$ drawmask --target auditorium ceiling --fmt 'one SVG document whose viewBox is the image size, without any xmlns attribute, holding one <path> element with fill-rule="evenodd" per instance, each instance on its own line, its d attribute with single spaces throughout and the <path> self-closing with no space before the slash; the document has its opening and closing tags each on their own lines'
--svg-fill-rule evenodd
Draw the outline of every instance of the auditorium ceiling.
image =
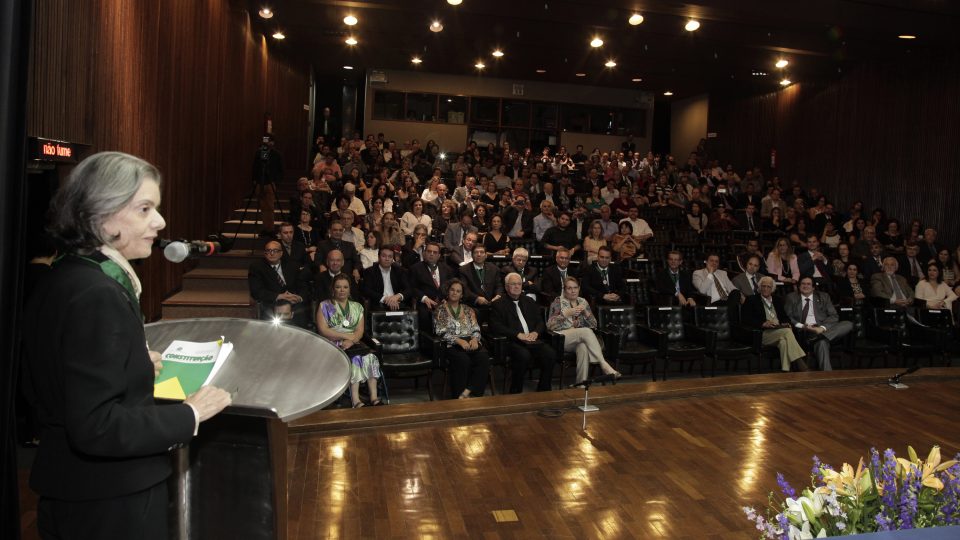
<svg viewBox="0 0 960 540">
<path fill-rule="evenodd" d="M 457 7 L 444 0 L 272 0 L 273 16 L 263 20 L 256 12 L 267 4 L 254 0 L 245 0 L 255 26 L 269 36 L 279 29 L 287 37 L 281 42 L 268 37 L 272 46 L 311 62 L 319 76 L 360 77 L 369 68 L 412 69 L 428 72 L 631 88 L 654 92 L 659 96 L 669 89 L 677 98 L 704 92 L 760 92 L 772 90 L 785 78 L 795 82 L 826 81 L 840 76 L 862 60 L 880 58 L 909 62 L 915 57 L 957 50 L 959 43 L 960 3 L 949 0 L 744 0 L 681 2 L 654 0 L 463 0 Z M 701 24 L 695 32 L 684 29 L 691 18 Z M 628 19 L 635 13 L 643 16 L 643 22 L 633 26 Z M 435 33 L 429 28 L 433 20 L 442 24 L 443 30 Z M 359 21 L 351 27 L 343 19 L 351 13 Z M 591 48 L 590 41 L 599 36 L 604 45 Z M 784 69 L 774 67 L 780 59 L 790 62 Z M 497 59 L 492 54 L 497 48 L 505 54 Z M 351 36 L 356 40 L 355 46 L 344 43 Z"/>
</svg>

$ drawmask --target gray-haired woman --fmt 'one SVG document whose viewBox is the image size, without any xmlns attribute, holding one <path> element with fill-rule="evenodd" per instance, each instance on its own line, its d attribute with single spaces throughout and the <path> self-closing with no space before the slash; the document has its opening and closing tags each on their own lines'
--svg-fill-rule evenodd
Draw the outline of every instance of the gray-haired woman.
<svg viewBox="0 0 960 540">
<path fill-rule="evenodd" d="M 140 282 L 128 261 L 149 257 L 154 240 L 166 223 L 158 211 L 160 203 L 160 175 L 154 166 L 136 157 L 113 151 L 89 156 L 75 168 L 52 201 L 50 232 L 64 254 L 27 304 L 25 345 L 27 354 L 25 391 L 38 410 L 41 440 L 31 475 L 31 487 L 39 494 L 38 527 L 42 537 L 60 538 L 63 531 L 76 538 L 166 538 L 167 509 L 166 479 L 170 472 L 169 448 L 189 442 L 201 422 L 213 416 L 230 403 L 229 393 L 207 386 L 187 398 L 184 404 L 158 405 L 153 400 L 153 381 L 159 370 L 160 355 L 147 349 L 139 304 Z"/>
</svg>

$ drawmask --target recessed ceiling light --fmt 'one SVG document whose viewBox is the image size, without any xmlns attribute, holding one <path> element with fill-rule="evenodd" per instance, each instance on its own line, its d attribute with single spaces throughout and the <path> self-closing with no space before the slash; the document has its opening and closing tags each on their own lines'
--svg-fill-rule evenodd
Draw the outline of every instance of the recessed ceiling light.
<svg viewBox="0 0 960 540">
<path fill-rule="evenodd" d="M 630 25 L 634 25 L 635 26 L 640 24 L 644 21 L 644 17 L 638 13 L 634 13 L 629 17 L 628 22 Z"/>
<path fill-rule="evenodd" d="M 346 25 L 351 26 L 355 25 L 358 23 L 358 19 L 353 15 L 352 14 L 348 14 L 348 15 L 344 17 L 343 21 Z"/>
<path fill-rule="evenodd" d="M 663 93 L 663 95 L 668 97 L 673 95 L 673 92 L 668 90 Z"/>
<path fill-rule="evenodd" d="M 686 23 L 684 29 L 690 32 L 693 32 L 699 29 L 701 25 L 700 22 L 694 19 L 691 19 Z"/>
<path fill-rule="evenodd" d="M 259 10 L 259 16 L 264 19 L 268 19 L 273 18 L 274 14 L 271 9 L 267 7 L 264 7 Z"/>
<path fill-rule="evenodd" d="M 755 76 L 767 76 L 767 73 L 762 71 L 752 71 L 752 75 Z"/>
<path fill-rule="evenodd" d="M 344 65 L 343 68 L 345 70 L 352 70 L 354 69 L 353 66 L 348 65 Z"/>
<path fill-rule="evenodd" d="M 604 44 L 603 40 L 598 37 L 594 37 L 591 41 L 590 43 L 591 47 L 597 48 L 602 46 Z"/>
<path fill-rule="evenodd" d="M 631 81 L 634 82 L 642 82 L 642 78 L 632 78 Z"/>
<path fill-rule="evenodd" d="M 781 69 L 787 66 L 790 62 L 785 59 L 780 59 L 776 62 L 775 66 Z"/>
<path fill-rule="evenodd" d="M 546 73 L 546 70 L 544 69 L 537 69 L 535 73 L 542 74 Z"/>
<path fill-rule="evenodd" d="M 605 67 L 610 68 L 616 67 L 617 64 L 616 63 L 613 59 L 609 59 L 605 64 L 604 63 Z"/>
<path fill-rule="evenodd" d="M 475 64 L 475 68 L 480 69 L 482 69 L 481 70 L 485 68 L 485 64 L 481 63 L 483 62 L 478 62 Z"/>
<path fill-rule="evenodd" d="M 497 49 L 492 52 L 492 56 L 499 58 L 504 56 L 504 54 L 501 50 Z"/>
<path fill-rule="evenodd" d="M 787 86 L 793 83 L 792 82 L 792 81 L 786 78 L 782 79 L 779 84 L 782 86 Z"/>
<path fill-rule="evenodd" d="M 897 35 L 899 39 L 910 40 L 916 39 L 917 37 L 916 35 L 908 34 Z"/>
<path fill-rule="evenodd" d="M 441 32 L 443 30 L 443 26 L 441 22 L 436 20 L 431 23 L 429 27 L 430 31 L 434 32 L 435 33 Z"/>
<path fill-rule="evenodd" d="M 352 36 L 349 36 L 345 41 L 346 44 L 352 46 L 357 45 L 358 42 L 356 38 Z"/>
<path fill-rule="evenodd" d="M 422 63 L 422 59 L 418 57 L 415 56 L 411 58 L 411 63 L 416 64 L 420 64 Z"/>
<path fill-rule="evenodd" d="M 452 103 L 453 99 L 452 101 L 452 98 L 448 98 L 445 100 L 449 103 Z"/>
<path fill-rule="evenodd" d="M 585 77 L 586 75 L 586 73 L 578 72 L 580 73 L 575 73 L 575 76 L 578 77 Z"/>
<path fill-rule="evenodd" d="M 463 0 L 447 0 L 448 4 L 452 5 L 453 6 L 457 6 L 461 4 Z"/>
<path fill-rule="evenodd" d="M 286 37 L 284 33 L 280 31 L 276 31 L 272 36 L 274 39 L 278 40 L 282 40 Z"/>
</svg>

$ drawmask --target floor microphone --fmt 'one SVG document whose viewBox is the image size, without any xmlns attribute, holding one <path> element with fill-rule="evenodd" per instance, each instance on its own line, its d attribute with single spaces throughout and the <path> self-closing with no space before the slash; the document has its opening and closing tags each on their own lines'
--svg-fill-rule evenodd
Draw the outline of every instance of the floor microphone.
<svg viewBox="0 0 960 540">
<path fill-rule="evenodd" d="M 208 256 L 221 252 L 221 247 L 218 242 L 204 241 L 184 241 L 158 240 L 157 246 L 163 249 L 165 258 L 171 262 L 178 263 L 183 261 L 189 257 Z"/>
</svg>

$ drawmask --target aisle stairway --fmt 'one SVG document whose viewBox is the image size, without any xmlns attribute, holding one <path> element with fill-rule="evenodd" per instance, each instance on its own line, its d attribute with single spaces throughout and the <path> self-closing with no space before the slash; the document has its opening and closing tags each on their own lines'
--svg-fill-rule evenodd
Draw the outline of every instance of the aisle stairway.
<svg viewBox="0 0 960 540">
<path fill-rule="evenodd" d="M 230 219 L 224 222 L 223 233 L 229 238 L 236 238 L 232 249 L 228 252 L 198 259 L 195 268 L 184 274 L 181 290 L 173 294 L 163 301 L 161 318 L 167 320 L 200 317 L 219 317 L 252 318 L 256 316 L 256 307 L 249 294 L 247 278 L 247 271 L 251 263 L 262 256 L 260 251 L 263 241 L 257 234 L 263 228 L 256 200 L 246 202 L 248 209 L 244 218 L 244 208 L 234 210 Z M 280 194 L 274 218 L 277 224 L 288 219 L 289 194 Z"/>
</svg>

